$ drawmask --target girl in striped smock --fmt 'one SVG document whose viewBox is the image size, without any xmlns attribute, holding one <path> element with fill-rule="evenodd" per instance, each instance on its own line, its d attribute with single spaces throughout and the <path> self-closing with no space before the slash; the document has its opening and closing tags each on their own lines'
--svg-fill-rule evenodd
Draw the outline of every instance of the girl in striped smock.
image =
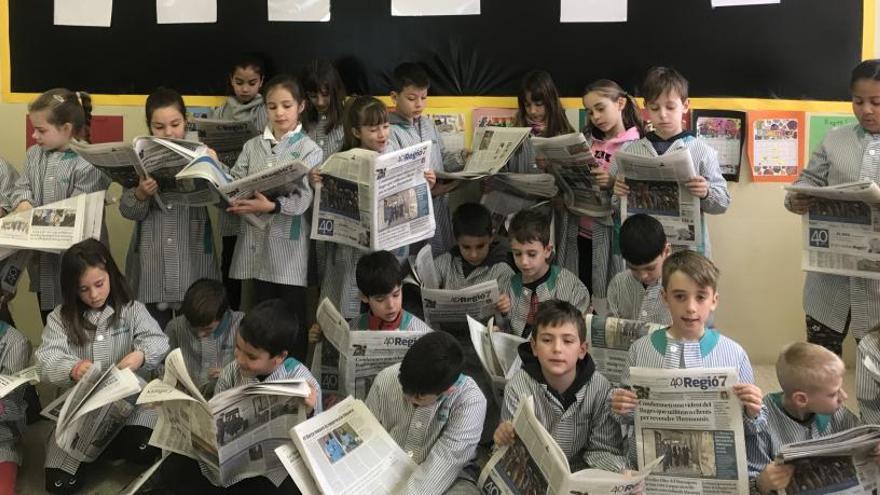
<svg viewBox="0 0 880 495">
<path fill-rule="evenodd" d="M 240 280 L 253 279 L 256 301 L 280 298 L 295 312 L 300 321 L 306 321 L 306 291 L 310 225 L 305 213 L 311 204 L 314 193 L 304 175 L 297 183 L 296 189 L 291 193 L 271 199 L 258 192 L 253 198 L 236 201 L 227 211 L 234 214 L 260 214 L 268 216 L 268 224 L 265 229 L 260 229 L 247 222 L 241 222 L 229 277 Z M 270 122 L 260 135 L 248 141 L 231 172 L 234 177 L 239 178 L 294 160 L 300 160 L 310 168 L 322 163 L 323 153 L 316 143 L 306 135 L 300 120 L 306 104 L 302 87 L 297 79 L 288 75 L 278 75 L 266 84 L 266 99 Z M 294 357 L 304 361 L 307 344 L 307 332 L 300 332 L 300 339 L 294 346 Z"/>
<path fill-rule="evenodd" d="M 10 206 L 17 212 L 79 195 L 107 189 L 111 181 L 97 169 L 68 148 L 72 139 L 88 139 L 92 107 L 90 97 L 87 93 L 58 88 L 45 92 L 29 105 L 28 116 L 34 129 L 32 136 L 37 143 L 28 149 L 23 174 L 16 179 Z M 37 292 L 41 316 L 44 322 L 48 314 L 61 300 L 60 287 L 58 278 L 60 255 L 40 252 L 34 254 L 30 268 L 31 290 Z"/>
<path fill-rule="evenodd" d="M 15 491 L 18 466 L 23 461 L 20 446 L 21 437 L 26 426 L 27 402 L 25 396 L 26 386 L 20 386 L 0 399 L 0 495 L 13 495 Z M 31 357 L 31 345 L 29 340 L 16 329 L 6 322 L 0 321 L 0 375 L 12 375 L 19 372 L 29 365 Z"/>
<path fill-rule="evenodd" d="M 206 207 L 194 207 L 187 205 L 178 193 L 161 193 L 156 179 L 146 177 L 141 179 L 137 187 L 126 189 L 122 194 L 119 209 L 122 216 L 136 222 L 126 260 L 126 272 L 131 281 L 137 299 L 144 303 L 161 328 L 165 327 L 179 308 L 188 287 L 199 278 L 220 279 L 210 219 Z M 186 109 L 182 97 L 174 90 L 160 87 L 146 99 L 146 116 L 151 135 L 163 138 L 184 139 L 186 127 Z M 161 194 L 164 210 L 154 199 L 155 194 Z"/>
<path fill-rule="evenodd" d="M 334 66 L 327 60 L 314 60 L 303 69 L 301 79 L 308 101 L 303 117 L 303 123 L 310 138 L 322 149 L 325 161 L 331 155 L 341 150 L 343 146 L 344 138 L 343 124 L 344 104 L 346 97 L 346 89 L 340 75 Z"/>
<path fill-rule="evenodd" d="M 63 389 L 70 388 L 83 377 L 92 366 L 128 368 L 145 377 L 155 370 L 168 352 L 168 339 L 142 303 L 133 300 L 127 283 L 106 247 L 96 240 L 88 239 L 73 246 L 62 255 L 60 273 L 63 302 L 50 313 L 36 357 L 41 379 Z M 149 446 L 148 442 L 157 418 L 155 411 L 136 406 L 125 425 L 107 448 L 131 462 L 146 464 L 152 462 L 159 453 L 158 449 Z M 53 430 L 49 436 L 45 464 L 46 490 L 53 493 L 71 493 L 81 488 L 80 461 L 65 453 L 56 442 Z M 128 398 L 133 406 L 135 396 Z"/>
</svg>

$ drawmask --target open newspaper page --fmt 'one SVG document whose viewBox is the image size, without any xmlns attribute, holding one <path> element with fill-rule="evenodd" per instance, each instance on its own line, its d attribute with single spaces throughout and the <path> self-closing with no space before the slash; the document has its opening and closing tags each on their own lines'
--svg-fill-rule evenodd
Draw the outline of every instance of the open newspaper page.
<svg viewBox="0 0 880 495">
<path fill-rule="evenodd" d="M 199 141 L 216 152 L 220 161 L 230 167 L 235 164 L 246 142 L 261 132 L 261 130 L 256 129 L 250 121 L 240 121 L 196 118 L 187 122 L 187 131 L 195 133 Z"/>
<path fill-rule="evenodd" d="M 815 199 L 808 213 L 802 216 L 803 228 L 803 242 L 802 269 L 810 271 L 872 279 L 880 279 L 880 188 L 872 180 L 825 187 L 799 186 L 786 186 L 787 191 L 811 196 Z"/>
<path fill-rule="evenodd" d="M 431 246 L 429 242 L 420 249 L 414 259 L 410 256 L 410 265 L 412 273 L 407 275 L 406 282 L 418 285 L 423 288 L 439 288 L 440 282 L 440 277 L 435 264 Z"/>
<path fill-rule="evenodd" d="M 309 469 L 316 484 L 322 493 L 346 495 L 362 494 L 366 495 L 395 493 L 402 487 L 415 470 L 417 466 L 386 431 L 362 401 L 349 397 L 330 409 L 294 427 L 289 434 Z"/>
<path fill-rule="evenodd" d="M 153 403 L 159 409 L 159 419 L 150 440 L 151 445 L 191 457 L 204 463 L 210 473 L 211 481 L 218 484 L 226 484 L 238 479 L 267 475 L 284 469 L 279 459 L 273 453 L 274 449 L 286 442 L 288 429 L 305 419 L 306 413 L 302 399 L 310 394 L 308 386 L 303 380 L 293 380 L 245 385 L 221 392 L 206 403 L 187 373 L 180 351 L 176 349 L 166 358 L 164 378 L 151 381 L 138 399 L 138 404 Z"/>
<path fill-rule="evenodd" d="M 478 482 L 481 493 L 497 495 L 584 494 L 613 494 L 624 495 L 642 493 L 646 477 L 657 462 L 638 473 L 627 475 L 596 469 L 587 469 L 572 473 L 565 455 L 557 443 L 536 417 L 532 397 L 528 396 L 521 401 L 512 421 L 515 429 L 515 438 L 513 444 L 497 449 L 489 460 L 480 475 Z"/>
<path fill-rule="evenodd" d="M 521 128 L 513 127 L 479 127 L 475 130 L 472 148 L 472 153 L 465 164 L 463 170 L 456 172 L 437 172 L 438 178 L 463 179 L 476 179 L 494 174 L 504 167 L 517 149 L 529 135 L 531 129 L 526 127 Z"/>
<path fill-rule="evenodd" d="M 577 132 L 551 138 L 531 137 L 537 158 L 546 159 L 549 169 L 557 179 L 557 183 L 562 191 L 566 206 L 571 212 L 594 217 L 606 217 L 612 214 L 610 194 L 601 190 L 590 171 L 598 166 L 584 134 Z"/>
<path fill-rule="evenodd" d="M 703 236 L 700 199 L 690 194 L 684 183 L 696 175 L 692 158 L 688 150 L 684 148 L 654 157 L 644 157 L 621 151 L 615 155 L 620 167 L 619 176 L 623 176 L 630 191 L 629 195 L 621 199 L 621 210 L 623 220 L 640 212 L 654 217 L 663 225 L 666 236 L 672 245 L 694 249 L 701 249 L 703 245 Z"/>
<path fill-rule="evenodd" d="M 544 199 L 556 197 L 559 192 L 556 179 L 552 174 L 538 173 L 498 173 L 486 178 L 486 186 L 491 190 L 504 192 L 517 196 L 529 198 Z"/>
<path fill-rule="evenodd" d="M 119 370 L 113 365 L 103 371 L 98 363 L 92 366 L 68 394 L 59 412 L 55 430 L 55 439 L 60 447 L 69 455 L 82 462 L 91 462 L 99 456 L 124 425 L 126 420 L 134 410 L 134 406 L 126 398 L 131 398 L 141 390 L 141 385 L 138 379 L 130 369 Z"/>
<path fill-rule="evenodd" d="M 646 491 L 653 494 L 698 495 L 705 493 L 722 494 L 748 494 L 748 478 L 743 425 L 742 404 L 732 390 L 738 379 L 735 369 L 729 368 L 661 369 L 632 367 L 630 371 L 631 383 L 639 401 L 635 416 L 635 432 L 639 467 L 644 467 L 662 457 L 662 462 L 646 480 Z"/>
<path fill-rule="evenodd" d="M 109 177 L 111 181 L 121 184 L 123 188 L 137 187 L 141 177 L 146 176 L 147 174 L 133 145 L 129 143 L 119 142 L 91 144 L 83 141 L 73 140 L 69 147 L 85 160 Z"/>
<path fill-rule="evenodd" d="M 275 449 L 275 453 L 278 457 L 299 490 L 301 495 L 320 495 L 321 493 L 314 480 L 309 469 L 299 451 L 291 440 Z"/>
<path fill-rule="evenodd" d="M 435 229 L 432 200 L 424 172 L 428 170 L 431 142 L 427 141 L 414 146 L 383 155 L 368 150 L 356 149 L 332 155 L 320 168 L 323 180 L 315 187 L 314 216 L 311 238 L 372 250 L 390 250 L 432 237 Z"/>
<path fill-rule="evenodd" d="M 653 331 L 664 327 L 664 325 L 643 322 L 612 317 L 604 317 L 593 315 L 585 315 L 586 325 L 589 337 L 589 352 L 596 365 L 597 369 L 615 386 L 619 386 L 622 373 L 627 364 L 629 349 L 632 343 Z"/>
<path fill-rule="evenodd" d="M 458 289 L 433 289 L 422 286 L 421 293 L 425 321 L 430 325 L 454 323 L 462 323 L 462 315 L 468 315 L 480 321 L 486 321 L 495 314 L 495 306 L 499 298 L 499 288 L 496 280 L 487 280 L 489 281 Z"/>
<path fill-rule="evenodd" d="M 796 468 L 787 489 L 778 492 L 782 495 L 804 493 L 839 494 L 853 494 L 876 493 L 880 484 L 880 470 L 871 454 L 880 439 L 880 425 L 863 425 L 841 432 L 816 439 L 784 445 L 779 452 L 779 460 Z"/>
<path fill-rule="evenodd" d="M 349 330 L 349 325 L 329 300 L 325 298 L 319 306 L 316 317 L 325 339 L 315 349 L 312 370 L 320 370 L 320 381 L 324 395 L 330 405 L 336 399 L 349 395 L 361 400 L 365 399 L 376 375 L 385 368 L 401 361 L 408 350 L 426 332 L 402 331 Z"/>
<path fill-rule="evenodd" d="M 100 238 L 103 215 L 105 191 L 99 191 L 92 193 L 79 195 L 56 202 L 30 209 L 11 213 L 0 219 L 0 247 L 7 248 L 39 250 L 58 253 L 87 238 Z"/>
<path fill-rule="evenodd" d="M 35 384 L 39 382 L 39 374 L 36 366 L 31 366 L 11 375 L 0 375 L 0 399 L 1 399 L 19 387 L 28 383 Z"/>
<path fill-rule="evenodd" d="M 527 339 L 514 335 L 492 330 L 494 326 L 494 319 L 490 319 L 486 325 L 468 315 L 467 320 L 471 341 L 480 362 L 492 381 L 494 392 L 503 394 L 504 387 L 509 379 L 521 368 L 521 361 L 517 350 L 520 344 L 525 343 Z"/>
</svg>

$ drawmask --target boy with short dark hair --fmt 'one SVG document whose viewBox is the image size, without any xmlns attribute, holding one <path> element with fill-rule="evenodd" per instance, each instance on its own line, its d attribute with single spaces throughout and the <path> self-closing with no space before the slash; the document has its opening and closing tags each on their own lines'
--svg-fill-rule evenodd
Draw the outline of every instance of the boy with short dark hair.
<svg viewBox="0 0 880 495">
<path fill-rule="evenodd" d="M 768 494 L 786 488 L 794 472 L 794 466 L 781 464 L 775 461 L 781 447 L 790 443 L 814 439 L 846 430 L 860 425 L 859 418 L 843 405 L 848 396 L 843 388 L 845 365 L 838 355 L 819 345 L 803 342 L 788 344 L 781 352 L 776 364 L 777 378 L 783 391 L 768 394 L 762 399 L 767 412 L 767 427 L 757 431 L 747 431 L 746 441 L 750 487 L 752 493 Z"/>
<path fill-rule="evenodd" d="M 620 228 L 620 250 L 628 269 L 615 275 L 608 286 L 608 310 L 609 316 L 652 323 L 671 324 L 671 316 L 668 308 L 661 299 L 663 261 L 671 254 L 671 247 L 666 238 L 663 227 L 658 220 L 646 214 L 637 214 L 627 219 Z"/>
<path fill-rule="evenodd" d="M 641 89 L 654 130 L 643 137 L 624 146 L 623 151 L 644 157 L 654 157 L 683 148 L 687 148 L 694 162 L 696 175 L 684 183 L 690 194 L 699 198 L 701 214 L 723 214 L 730 205 L 730 197 L 725 180 L 722 175 L 717 152 L 702 139 L 683 129 L 683 120 L 689 106 L 688 81 L 675 69 L 664 67 L 654 67 L 648 71 Z M 621 197 L 628 196 L 630 189 L 618 175 L 620 167 L 615 154 L 608 172 L 613 177 L 618 177 L 614 185 L 614 194 Z M 706 220 L 702 219 L 703 246 L 697 246 L 698 251 L 710 258 L 710 246 Z"/>
<path fill-rule="evenodd" d="M 495 442 L 499 447 L 513 442 L 515 433 L 511 421 L 521 400 L 533 396 L 536 416 L 566 454 L 572 473 L 588 467 L 621 473 L 626 466 L 620 427 L 613 420 L 608 401 L 612 384 L 597 370 L 588 350 L 585 321 L 580 311 L 570 303 L 554 299 L 540 303 L 536 319 L 536 328 L 528 342 L 520 345 L 519 352 L 523 365 L 505 386 L 502 420 L 495 433 Z"/>
<path fill-rule="evenodd" d="M 460 289 L 490 280 L 497 280 L 500 288 L 508 284 L 513 271 L 507 263 L 508 247 L 496 241 L 490 212 L 486 207 L 478 203 L 464 203 L 457 208 L 452 218 L 452 226 L 456 244 L 447 252 L 435 258 L 434 262 L 440 277 L 440 289 Z"/>
<path fill-rule="evenodd" d="M 519 271 L 511 279 L 508 287 L 500 287 L 501 294 L 496 308 L 503 318 L 499 319 L 499 326 L 503 331 L 528 338 L 534 329 L 536 315 L 539 303 L 552 299 L 560 299 L 570 303 L 583 313 L 590 312 L 590 295 L 588 290 L 575 274 L 550 262 L 553 252 L 553 247 L 550 241 L 550 219 L 539 211 L 532 209 L 519 211 L 512 219 L 508 230 L 514 261 Z"/>
<path fill-rule="evenodd" d="M 419 465 L 409 480 L 403 493 L 412 494 L 436 493 L 479 494 L 475 482 L 478 469 L 475 463 L 476 451 L 480 438 L 486 410 L 486 399 L 474 381 L 462 373 L 464 366 L 463 351 L 455 338 L 445 332 L 433 332 L 422 337 L 412 346 L 400 364 L 393 365 L 381 371 L 375 380 L 366 401 L 366 405 L 401 448 Z"/>
<path fill-rule="evenodd" d="M 170 321 L 165 330 L 168 336 L 171 349 L 180 348 L 188 371 L 193 381 L 207 399 L 211 397 L 221 370 L 234 359 L 235 337 L 244 313 L 231 310 L 224 283 L 211 279 L 199 279 L 187 289 L 181 308 L 181 314 Z"/>
</svg>

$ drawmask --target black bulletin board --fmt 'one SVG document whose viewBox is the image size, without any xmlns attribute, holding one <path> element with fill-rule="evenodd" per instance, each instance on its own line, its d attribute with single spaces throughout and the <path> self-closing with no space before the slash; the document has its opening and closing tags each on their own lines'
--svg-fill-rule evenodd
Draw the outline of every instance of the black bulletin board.
<svg viewBox="0 0 880 495">
<path fill-rule="evenodd" d="M 784 0 L 778 5 L 710 9 L 710 0 L 629 0 L 628 23 L 560 24 L 558 0 L 482 0 L 480 16 L 430 17 L 391 17 L 389 0 L 333 0 L 330 23 L 268 23 L 265 0 L 218 0 L 218 24 L 156 25 L 155 0 L 115 0 L 111 29 L 53 26 L 53 0 L 8 0 L 12 93 L 35 93 L 57 86 L 105 94 L 146 94 L 159 85 L 174 87 L 186 95 L 223 94 L 229 61 L 244 50 L 266 53 L 277 71 L 297 71 L 303 63 L 318 56 L 336 61 L 353 93 L 387 94 L 387 75 L 399 61 L 425 62 L 433 79 L 432 94 L 457 96 L 514 95 L 523 72 L 536 67 L 551 71 L 563 96 L 580 96 L 583 85 L 599 77 L 613 78 L 633 91 L 650 65 L 672 65 L 691 80 L 691 96 L 712 96 L 830 100 L 846 100 L 849 70 L 861 59 L 864 0 Z"/>
</svg>

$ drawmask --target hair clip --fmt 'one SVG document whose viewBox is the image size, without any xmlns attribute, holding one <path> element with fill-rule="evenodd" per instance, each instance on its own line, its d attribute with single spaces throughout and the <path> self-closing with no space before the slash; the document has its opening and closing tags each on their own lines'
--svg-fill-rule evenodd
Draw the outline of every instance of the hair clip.
<svg viewBox="0 0 880 495">
<path fill-rule="evenodd" d="M 56 94 L 52 96 L 54 100 L 60 103 L 62 103 L 64 102 L 64 98 L 60 95 Z"/>
</svg>

